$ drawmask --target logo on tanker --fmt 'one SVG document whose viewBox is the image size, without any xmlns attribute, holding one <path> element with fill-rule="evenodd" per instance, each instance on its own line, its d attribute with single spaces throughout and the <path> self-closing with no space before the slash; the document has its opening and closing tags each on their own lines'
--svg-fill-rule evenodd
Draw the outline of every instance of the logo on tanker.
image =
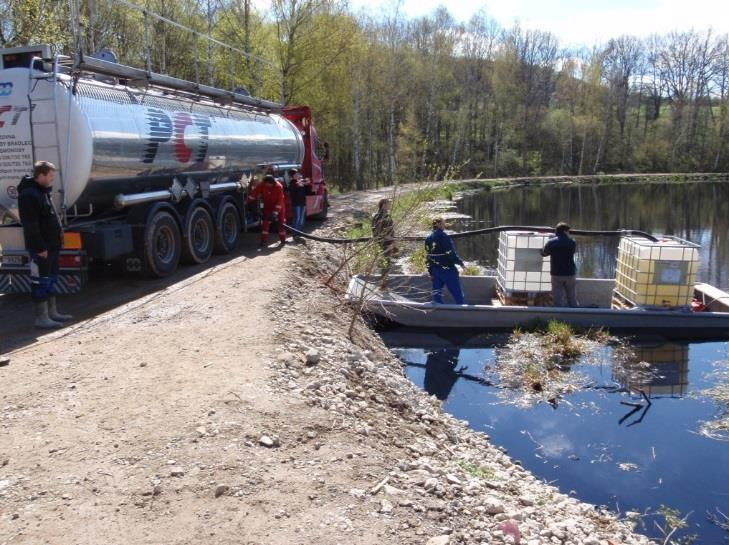
<svg viewBox="0 0 729 545">
<path fill-rule="evenodd" d="M 0 97 L 4 97 L 9 96 L 12 94 L 13 87 L 13 83 L 11 82 L 0 82 Z"/>
<path fill-rule="evenodd" d="M 175 159 L 181 163 L 199 163 L 204 161 L 208 153 L 210 120 L 204 116 L 185 112 L 175 112 L 171 116 L 165 111 L 154 108 L 147 108 L 147 121 L 149 134 L 142 159 L 144 163 L 153 163 L 157 155 L 160 145 L 168 142 L 172 143 Z M 197 138 L 197 144 L 194 149 L 188 146 L 185 141 L 185 131 L 195 131 Z"/>
<path fill-rule="evenodd" d="M 8 119 L 11 126 L 15 126 L 18 122 L 22 113 L 28 111 L 29 107 L 27 106 L 15 106 L 5 105 L 0 107 L 0 119 L 0 128 L 4 127 Z M 11 113 L 12 115 L 5 116 L 6 113 Z"/>
</svg>

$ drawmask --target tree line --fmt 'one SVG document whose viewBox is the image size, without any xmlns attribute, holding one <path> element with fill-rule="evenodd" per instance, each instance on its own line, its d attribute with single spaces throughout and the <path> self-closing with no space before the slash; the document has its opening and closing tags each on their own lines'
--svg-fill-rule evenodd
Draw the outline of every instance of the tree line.
<svg viewBox="0 0 729 545">
<path fill-rule="evenodd" d="M 395 7 L 379 16 L 354 14 L 342 0 L 273 0 L 268 11 L 257 10 L 249 0 L 134 0 L 137 5 L 195 30 L 195 35 L 112 0 L 82 0 L 79 7 L 81 44 L 87 53 L 105 47 L 114 50 L 122 62 L 227 88 L 245 87 L 252 94 L 284 103 L 311 105 L 321 137 L 331 143 L 330 179 L 342 189 L 361 189 L 453 175 L 486 177 L 594 174 L 624 172 L 729 171 L 729 39 L 710 30 L 677 32 L 645 38 L 618 36 L 601 45 L 577 50 L 561 47 L 556 37 L 547 31 L 501 26 L 483 12 L 460 24 L 443 7 L 426 17 L 406 18 Z M 13 46 L 46 41 L 65 53 L 74 47 L 74 34 L 68 22 L 74 5 L 60 0 L 0 0 L 0 46 Z M 234 52 L 206 39 L 206 34 L 237 48 Z"/>
</svg>

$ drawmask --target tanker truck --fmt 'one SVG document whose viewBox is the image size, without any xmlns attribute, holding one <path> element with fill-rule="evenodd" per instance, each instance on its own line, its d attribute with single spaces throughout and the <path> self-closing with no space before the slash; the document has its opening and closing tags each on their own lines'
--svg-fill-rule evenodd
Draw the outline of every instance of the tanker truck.
<svg viewBox="0 0 729 545">
<path fill-rule="evenodd" d="M 237 247 L 242 232 L 259 224 L 258 209 L 245 206 L 249 181 L 256 170 L 264 168 L 283 175 L 294 167 L 312 182 L 306 208 L 308 218 L 325 219 L 328 210 L 327 187 L 322 170 L 328 148 L 319 141 L 308 106 L 285 107 L 246 95 L 118 64 L 109 58 L 52 56 L 47 45 L 0 50 L 0 293 L 30 292 L 29 257 L 24 246 L 17 203 L 17 186 L 23 176 L 31 173 L 35 160 L 51 161 L 58 167 L 52 199 L 64 227 L 64 248 L 59 259 L 61 276 L 57 285 L 61 294 L 79 291 L 87 280 L 88 265 L 94 262 L 116 262 L 126 271 L 161 277 L 174 273 L 180 262 L 205 263 L 213 253 L 230 253 Z"/>
</svg>

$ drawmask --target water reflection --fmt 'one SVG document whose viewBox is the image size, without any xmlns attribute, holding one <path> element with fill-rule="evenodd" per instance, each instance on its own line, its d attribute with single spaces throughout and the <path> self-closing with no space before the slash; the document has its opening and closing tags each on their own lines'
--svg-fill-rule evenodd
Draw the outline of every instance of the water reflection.
<svg viewBox="0 0 729 545">
<path fill-rule="evenodd" d="M 613 374 L 614 380 L 631 393 L 637 393 L 644 392 L 648 397 L 669 396 L 679 397 L 687 394 L 689 382 L 689 346 L 672 343 L 666 343 L 658 345 L 637 345 L 632 347 L 632 356 L 614 367 Z"/>
<path fill-rule="evenodd" d="M 459 371 L 456 370 L 460 350 L 447 348 L 445 349 L 435 350 L 428 353 L 425 368 L 424 387 L 428 394 L 436 396 L 436 398 L 442 401 L 446 400 L 450 394 L 452 389 L 459 377 Z M 464 370 L 463 366 L 460 371 Z"/>
<path fill-rule="evenodd" d="M 606 363 L 609 367 L 609 373 L 589 371 L 590 379 L 585 384 L 584 389 L 631 395 L 635 401 L 621 403 L 634 409 L 620 417 L 618 424 L 634 425 L 643 421 L 651 404 L 651 399 L 666 397 L 681 397 L 687 394 L 689 387 L 689 345 L 670 342 L 649 342 L 634 340 L 633 344 L 600 350 L 600 354 L 590 354 L 589 363 L 583 360 L 577 368 L 581 374 L 598 362 L 597 368 Z M 459 379 L 484 386 L 511 389 L 509 384 L 496 384 L 486 377 L 488 369 L 498 365 L 500 352 L 508 341 L 508 337 L 504 335 L 467 334 L 462 331 L 455 339 L 448 335 L 429 334 L 428 348 L 411 348 L 413 341 L 424 337 L 424 332 L 409 327 L 381 333 L 390 348 L 408 348 L 397 351 L 406 367 L 424 369 L 423 390 L 442 401 L 447 401 Z M 573 380 L 576 393 L 584 376 Z M 555 409 L 560 405 L 555 398 L 547 402 Z M 572 366 L 565 366 L 560 372 L 570 374 Z"/>
<path fill-rule="evenodd" d="M 550 186 L 538 186 L 501 191 L 483 192 L 466 196 L 461 203 L 460 211 L 471 216 L 477 226 L 514 224 L 529 225 L 552 225 L 561 220 L 567 221 L 575 228 L 609 230 L 627 228 L 677 236 L 702 245 L 700 261 L 699 280 L 720 287 L 729 287 L 729 216 L 723 208 L 729 200 L 729 182 L 699 182 L 675 184 L 617 184 Z M 579 276 L 606 278 L 614 277 L 618 240 L 614 238 L 594 238 L 578 237 Z M 457 239 L 458 252 L 466 259 L 478 261 L 486 267 L 495 268 L 497 259 L 497 237 L 493 235 Z"/>
</svg>

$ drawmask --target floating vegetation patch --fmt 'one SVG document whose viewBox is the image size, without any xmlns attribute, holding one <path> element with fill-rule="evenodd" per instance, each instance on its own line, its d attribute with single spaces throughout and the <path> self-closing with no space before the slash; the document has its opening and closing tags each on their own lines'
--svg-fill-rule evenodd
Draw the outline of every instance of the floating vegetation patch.
<svg viewBox="0 0 729 545">
<path fill-rule="evenodd" d="M 717 370 L 711 376 L 717 382 L 715 386 L 700 393 L 713 399 L 718 408 L 718 414 L 713 420 L 702 422 L 699 429 L 702 434 L 713 439 L 725 441 L 729 441 L 729 361 L 721 361 L 716 364 Z"/>
<path fill-rule="evenodd" d="M 485 370 L 489 378 L 501 388 L 501 395 L 507 402 L 526 407 L 542 401 L 555 405 L 562 396 L 581 390 L 591 384 L 592 380 L 584 374 L 572 369 L 572 365 L 577 362 L 585 363 L 593 359 L 603 361 L 605 354 L 604 348 L 612 338 L 602 332 L 577 335 L 569 325 L 555 321 L 551 321 L 543 328 L 528 332 L 517 330 L 512 334 L 504 347 L 497 349 L 495 363 Z"/>
</svg>

